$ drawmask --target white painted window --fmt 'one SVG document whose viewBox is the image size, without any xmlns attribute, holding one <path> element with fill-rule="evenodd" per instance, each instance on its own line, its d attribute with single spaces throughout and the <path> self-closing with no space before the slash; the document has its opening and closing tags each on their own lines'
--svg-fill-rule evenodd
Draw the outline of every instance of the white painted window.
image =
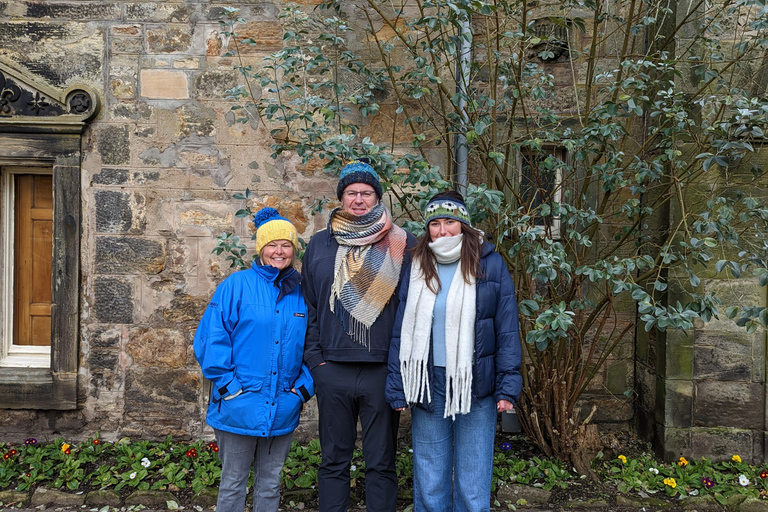
<svg viewBox="0 0 768 512">
<path fill-rule="evenodd" d="M 31 368 L 51 368 L 51 286 L 53 243 L 53 180 L 51 167 L 37 166 L 0 165 L 0 225 L 2 229 L 2 256 L 0 260 L 2 277 L 0 281 L 2 342 L 0 346 L 0 367 Z"/>
</svg>

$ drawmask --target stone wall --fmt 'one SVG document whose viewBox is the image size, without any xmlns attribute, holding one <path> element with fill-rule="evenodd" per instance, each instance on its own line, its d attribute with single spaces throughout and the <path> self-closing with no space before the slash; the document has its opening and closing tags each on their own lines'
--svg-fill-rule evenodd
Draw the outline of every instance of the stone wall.
<svg viewBox="0 0 768 512">
<path fill-rule="evenodd" d="M 72 411 L 4 410 L 0 416 L 0 439 L 14 442 L 29 436 L 83 438 L 99 431 L 104 438 L 181 436 L 198 437 L 212 434 L 203 422 L 208 389 L 196 363 L 191 345 L 196 325 L 216 285 L 229 272 L 223 259 L 211 254 L 217 235 L 232 228 L 247 240 L 251 232 L 246 222 L 233 215 L 244 203 L 231 197 L 247 187 L 256 192 L 255 206 L 272 205 L 293 221 L 306 240 L 326 222 L 307 213 L 316 196 L 333 196 L 333 184 L 312 168 L 298 166 L 293 154 L 271 160 L 269 132 L 233 123 L 223 92 L 237 83 L 233 59 L 222 57 L 226 49 L 218 33 L 220 5 L 204 2 L 37 2 L 11 1 L 0 3 L 0 58 L 21 70 L 21 74 L 61 90 L 74 83 L 86 83 L 100 98 L 103 107 L 82 138 L 82 204 L 80 351 L 77 410 Z M 249 18 L 248 31 L 266 53 L 281 46 L 280 3 L 245 4 L 242 12 Z M 304 429 L 313 435 L 314 410 L 308 408 Z"/>
<path fill-rule="evenodd" d="M 670 331 L 638 342 L 644 347 L 637 360 L 643 369 L 637 373 L 645 376 L 640 393 L 649 389 L 648 376 L 655 373 L 655 396 L 645 395 L 639 407 L 647 413 L 640 429 L 653 441 L 660 455 L 673 460 L 684 454 L 687 458 L 707 456 L 717 460 L 729 460 L 734 453 L 754 463 L 768 460 L 768 445 L 766 441 L 766 332 L 760 328 L 751 334 L 724 315 L 725 307 L 733 305 L 768 305 L 765 287 L 759 285 L 757 278 L 746 276 L 736 279 L 727 271 L 717 272 L 711 265 L 706 271 L 696 292 L 713 292 L 723 303 L 719 318 L 705 323 L 697 319 L 692 330 L 684 331 Z M 750 171 L 726 173 L 718 169 L 686 192 L 686 206 L 692 208 L 712 197 L 713 191 L 722 186 L 749 183 L 755 197 L 768 197 L 766 186 L 754 188 Z M 683 287 L 691 289 L 686 275 L 672 276 L 668 302 L 673 305 L 680 295 Z M 748 169 L 754 164 L 765 165 L 768 155 L 764 147 L 758 147 L 756 154 L 748 158 L 744 168 Z M 672 219 L 677 218 L 678 212 L 672 211 Z"/>
<path fill-rule="evenodd" d="M 255 207 L 274 206 L 292 220 L 305 240 L 325 225 L 325 217 L 308 214 L 314 198 L 334 195 L 334 183 L 313 165 L 300 165 L 300 159 L 290 153 L 271 159 L 270 134 L 262 126 L 235 124 L 223 92 L 238 83 L 234 59 L 225 56 L 227 40 L 218 35 L 220 3 L 170 1 L 9 1 L 0 2 L 0 57 L 52 87 L 65 89 L 74 83 L 87 83 L 99 96 L 103 107 L 82 138 L 82 210 L 79 389 L 76 411 L 4 410 L 0 416 L 0 440 L 17 441 L 29 436 L 83 438 L 97 431 L 107 440 L 125 436 L 150 438 L 211 436 L 203 421 L 208 392 L 191 349 L 195 327 L 214 288 L 229 271 L 223 259 L 211 254 L 217 235 L 229 228 L 247 239 L 251 229 L 233 213 L 244 205 L 231 196 L 247 187 L 256 192 Z M 632 331 L 590 384 L 582 412 L 588 414 L 591 404 L 600 406 L 595 420 L 605 425 L 627 426 L 635 414 L 623 393 L 634 386 Z M 281 48 L 280 0 L 269 2 L 233 2 L 247 21 L 241 32 L 258 42 L 248 60 Z M 580 92 L 587 63 L 557 62 L 549 64 L 559 90 L 551 106 L 567 112 Z M 375 138 L 388 137 L 392 124 L 385 115 L 362 121 L 361 135 Z M 313 403 L 305 411 L 300 434 L 314 436 L 316 414 Z M 615 333 L 634 318 L 633 304 L 629 300 L 616 320 Z M 595 34 L 574 32 L 579 47 L 588 46 Z M 410 138 L 397 131 L 396 144 L 408 145 Z M 598 53 L 609 63 L 610 43 Z M 396 107 L 384 103 L 382 113 L 393 113 Z"/>
</svg>

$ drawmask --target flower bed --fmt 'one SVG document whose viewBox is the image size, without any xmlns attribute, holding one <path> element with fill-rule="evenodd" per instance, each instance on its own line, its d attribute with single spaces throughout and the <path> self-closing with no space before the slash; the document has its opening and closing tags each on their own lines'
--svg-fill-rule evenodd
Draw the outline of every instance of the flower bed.
<svg viewBox="0 0 768 512">
<path fill-rule="evenodd" d="M 125 496 L 137 490 L 171 491 L 184 502 L 205 489 L 218 487 L 221 469 L 217 455 L 218 447 L 214 441 L 181 441 L 168 438 L 161 442 L 123 440 L 105 443 L 96 435 L 78 444 L 61 439 L 43 442 L 31 437 L 21 444 L 0 443 L 0 491 L 11 490 L 30 493 L 38 487 L 74 492 L 110 490 Z M 737 453 L 728 461 L 714 462 L 708 459 L 688 461 L 684 456 L 671 463 L 658 462 L 648 451 L 637 450 L 632 455 L 600 456 L 592 464 L 601 481 L 598 492 L 612 491 L 627 496 L 643 496 L 652 495 L 672 501 L 691 496 L 709 496 L 724 505 L 736 494 L 761 499 L 768 499 L 768 465 L 749 465 Z M 543 457 L 533 449 L 522 436 L 500 436 L 494 459 L 493 490 L 497 491 L 501 486 L 524 485 L 552 491 L 552 501 L 558 501 L 558 496 L 577 495 L 595 485 L 558 461 Z M 314 440 L 304 446 L 294 442 L 283 470 L 284 492 L 315 488 L 320 457 L 319 441 Z M 412 488 L 412 451 L 406 445 L 398 452 L 397 465 L 399 485 L 405 493 Z M 356 449 L 351 467 L 351 487 L 363 490 L 365 464 L 360 451 Z"/>
</svg>

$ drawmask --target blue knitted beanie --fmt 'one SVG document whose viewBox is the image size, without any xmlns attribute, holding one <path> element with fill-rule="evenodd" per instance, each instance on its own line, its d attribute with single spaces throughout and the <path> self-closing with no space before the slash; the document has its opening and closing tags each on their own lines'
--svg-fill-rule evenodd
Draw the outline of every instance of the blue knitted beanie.
<svg viewBox="0 0 768 512">
<path fill-rule="evenodd" d="M 374 169 L 369 164 L 359 160 L 355 160 L 343 167 L 339 176 L 339 182 L 337 188 L 337 198 L 341 200 L 344 189 L 348 186 L 354 183 L 362 183 L 367 184 L 373 187 L 379 199 L 382 197 L 382 188 L 380 184 L 378 175 Z"/>
</svg>

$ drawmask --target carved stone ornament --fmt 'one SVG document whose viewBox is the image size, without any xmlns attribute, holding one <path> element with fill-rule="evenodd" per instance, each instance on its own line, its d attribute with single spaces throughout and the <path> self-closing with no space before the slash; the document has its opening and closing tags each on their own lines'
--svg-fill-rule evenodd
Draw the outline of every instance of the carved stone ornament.
<svg viewBox="0 0 768 512">
<path fill-rule="evenodd" d="M 46 84 L 30 73 L 0 58 L 0 131 L 7 131 L 3 127 L 10 124 L 26 126 L 26 130 L 33 130 L 36 125 L 50 129 L 71 131 L 66 125 L 76 130 L 97 114 L 99 103 L 98 98 L 84 86 L 75 86 L 63 91 Z"/>
</svg>

